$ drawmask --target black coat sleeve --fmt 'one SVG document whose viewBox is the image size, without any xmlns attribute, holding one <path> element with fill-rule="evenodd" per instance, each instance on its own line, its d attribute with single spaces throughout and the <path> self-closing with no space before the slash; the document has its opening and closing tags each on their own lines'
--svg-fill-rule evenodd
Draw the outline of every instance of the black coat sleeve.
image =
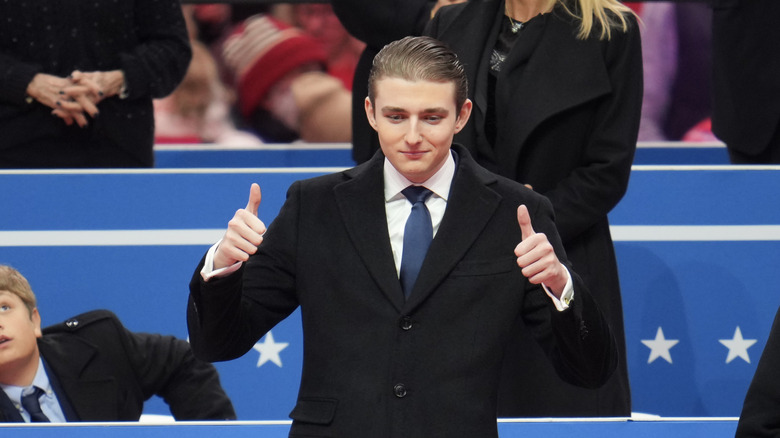
<svg viewBox="0 0 780 438">
<path fill-rule="evenodd" d="M 780 367 L 780 310 L 779 308 L 773 324 L 765 347 L 746 395 L 736 431 L 736 438 L 743 438 L 776 437 L 780 435 L 780 381 L 777 377 L 777 371 Z"/>
</svg>

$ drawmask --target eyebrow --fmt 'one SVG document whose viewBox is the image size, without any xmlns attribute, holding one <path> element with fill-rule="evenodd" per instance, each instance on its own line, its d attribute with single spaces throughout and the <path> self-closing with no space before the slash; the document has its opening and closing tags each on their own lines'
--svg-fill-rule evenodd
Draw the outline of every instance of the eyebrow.
<svg viewBox="0 0 780 438">
<path fill-rule="evenodd" d="M 442 107 L 435 107 L 433 108 L 429 108 L 422 111 L 422 113 L 427 114 L 435 114 L 442 113 L 447 114 L 450 112 L 446 108 Z M 389 112 L 410 112 L 404 108 L 398 107 L 386 106 L 381 109 L 382 113 Z"/>
</svg>

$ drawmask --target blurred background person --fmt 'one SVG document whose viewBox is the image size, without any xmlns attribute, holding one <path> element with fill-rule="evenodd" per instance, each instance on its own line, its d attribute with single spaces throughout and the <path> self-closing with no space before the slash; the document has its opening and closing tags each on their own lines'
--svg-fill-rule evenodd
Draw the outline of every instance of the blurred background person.
<svg viewBox="0 0 780 438">
<path fill-rule="evenodd" d="M 152 99 L 165 96 L 174 90 L 185 74 L 191 55 L 185 25 L 178 0 L 140 0 L 132 2 L 115 2 L 109 5 L 68 0 L 42 0 L 34 2 L 1 2 L 0 9 L 3 24 L 0 28 L 0 130 L 4 137 L 0 145 L 0 167 L 153 167 L 154 121 Z"/>
<path fill-rule="evenodd" d="M 326 63 L 326 69 L 329 74 L 339 79 L 348 90 L 352 90 L 353 77 L 360 55 L 365 47 L 364 43 L 349 34 L 333 11 L 332 5 L 325 3 L 300 3 L 291 5 L 292 11 L 292 24 L 298 26 L 315 39 L 320 42 L 325 49 L 327 58 Z"/>
<path fill-rule="evenodd" d="M 265 14 L 258 14 L 250 17 L 238 25 L 222 44 L 222 60 L 233 76 L 233 85 L 237 91 L 240 113 L 246 126 L 266 143 L 287 143 L 299 140 L 310 142 L 346 142 L 351 140 L 351 93 L 346 89 L 341 81 L 326 72 L 327 53 L 320 43 L 302 30 Z"/>
<path fill-rule="evenodd" d="M 710 132 L 707 136 L 708 123 L 712 112 L 711 98 L 712 54 L 712 9 L 706 3 L 646 2 L 641 8 L 642 30 L 642 49 L 644 73 L 644 93 L 638 141 L 679 141 L 683 140 L 718 141 Z"/>
<path fill-rule="evenodd" d="M 192 49 L 192 59 L 181 83 L 168 97 L 154 100 L 155 122 L 155 144 L 187 144 L 214 143 L 224 146 L 236 147 L 261 145 L 262 141 L 254 135 L 237 129 L 234 123 L 232 110 L 236 98 L 234 90 L 222 82 L 216 60 L 204 42 L 200 41 L 200 29 L 195 14 L 197 10 L 195 5 L 184 5 L 182 8 Z M 230 9 L 219 8 L 215 11 L 225 11 L 229 18 Z"/>
<path fill-rule="evenodd" d="M 216 62 L 204 44 L 196 40 L 191 41 L 193 57 L 183 81 L 170 96 L 154 101 L 155 115 L 155 144 L 216 143 L 222 146 L 254 146 L 261 145 L 262 141 L 252 134 L 238 130 L 233 123 L 230 110 L 234 96 L 223 85 L 219 79 Z"/>
</svg>

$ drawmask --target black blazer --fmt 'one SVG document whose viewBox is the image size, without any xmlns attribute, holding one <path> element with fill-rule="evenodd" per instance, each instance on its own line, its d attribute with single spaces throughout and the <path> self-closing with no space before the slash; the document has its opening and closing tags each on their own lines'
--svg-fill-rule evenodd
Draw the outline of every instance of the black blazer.
<svg viewBox="0 0 780 438">
<path fill-rule="evenodd" d="M 177 420 L 220 420 L 236 418 L 232 404 L 220 385 L 216 369 L 211 364 L 195 359 L 187 342 L 164 335 L 129 332 L 114 314 L 106 310 L 96 310 L 79 315 L 44 329 L 38 344 L 53 386 L 59 400 L 73 411 L 63 407 L 68 421 L 137 421 L 142 414 L 144 401 L 155 395 L 162 397 Z M 5 393 L 0 390 L 0 422 L 22 422 L 22 417 L 14 409 Z M 11 412 L 6 409 L 11 404 Z"/>
<path fill-rule="evenodd" d="M 746 395 L 736 431 L 736 438 L 774 438 L 780 435 L 780 381 L 777 377 L 777 371 L 780 367 L 780 308 L 778 310 L 767 341 Z"/>
<path fill-rule="evenodd" d="M 780 28 L 777 24 L 777 19 L 780 15 L 780 3 L 776 0 L 713 0 L 713 91 L 714 95 L 712 127 L 715 134 L 730 148 L 749 155 L 756 155 L 766 150 L 773 136 L 780 132 L 780 64 Z"/>
<path fill-rule="evenodd" d="M 515 209 L 522 203 L 528 205 L 535 231 L 545 233 L 563 260 L 565 255 L 556 232 L 548 200 L 514 182 L 491 173 L 477 165 L 464 148 L 454 146 L 460 158 L 443 221 L 430 247 L 410 299 L 405 302 L 391 252 L 383 192 L 383 154 L 377 153 L 371 161 L 350 170 L 294 183 L 278 216 L 269 227 L 262 245 L 237 274 L 203 283 L 198 267 L 192 279 L 188 318 L 191 342 L 196 355 L 208 360 L 229 360 L 245 354 L 268 330 L 300 306 L 304 341 L 304 364 L 297 405 L 292 412 L 291 437 L 497 437 L 496 394 L 503 347 L 515 333 L 510 329 L 520 315 L 551 358 L 553 366 L 569 381 L 588 386 L 600 385 L 611 373 L 616 363 L 616 351 L 609 329 L 580 279 L 573 273 L 576 295 L 571 309 L 559 313 L 540 287 L 531 285 L 520 272 L 513 251 L 521 236 Z"/>
<path fill-rule="evenodd" d="M 455 140 L 468 146 L 480 165 L 531 187 L 550 199 L 554 209 L 557 227 L 570 261 L 591 290 L 610 323 L 621 353 L 621 362 L 613 379 L 600 391 L 587 391 L 564 384 L 539 361 L 541 351 L 528 351 L 534 347 L 528 339 L 509 348 L 504 374 L 499 415 L 505 416 L 629 416 L 631 410 L 624 337 L 622 307 L 616 261 L 607 216 L 626 191 L 635 150 L 642 102 L 642 61 L 639 29 L 633 16 L 629 17 L 629 31 L 613 30 L 611 40 L 603 41 L 593 37 L 583 40 L 576 39 L 579 24 L 559 8 L 530 20 L 516 42 L 497 79 L 495 105 L 497 136 L 493 145 L 489 143 L 485 134 L 485 118 L 488 102 L 488 64 L 504 15 L 503 0 L 473 0 L 466 3 L 441 8 L 424 32 L 449 44 L 465 65 L 469 79 L 469 94 L 474 103 L 471 119 Z"/>
</svg>

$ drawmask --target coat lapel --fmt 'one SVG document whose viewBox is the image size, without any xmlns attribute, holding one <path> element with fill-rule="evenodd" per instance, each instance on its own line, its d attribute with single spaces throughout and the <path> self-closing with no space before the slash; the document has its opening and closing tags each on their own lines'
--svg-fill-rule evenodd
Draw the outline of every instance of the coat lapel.
<svg viewBox="0 0 780 438">
<path fill-rule="evenodd" d="M 517 162 L 521 150 L 531 133 L 545 121 L 558 114 L 611 92 L 611 86 L 599 40 L 592 38 L 583 41 L 576 38 L 577 27 L 563 11 L 556 9 L 551 13 L 538 17 L 533 25 L 523 31 L 529 33 L 520 36 L 498 78 L 496 92 L 498 145 L 512 145 L 512 147 L 498 147 L 496 151 L 498 162 Z M 524 103 L 533 102 L 532 106 Z"/>
<path fill-rule="evenodd" d="M 0 390 L 0 422 L 24 422 L 23 418 L 4 391 Z"/>
<path fill-rule="evenodd" d="M 423 263 L 420 274 L 409 299 L 407 311 L 419 305 L 443 282 L 479 236 L 497 208 L 502 197 L 486 186 L 495 181 L 496 176 L 479 167 L 464 148 L 453 146 L 459 156 L 459 164 L 450 191 L 450 195 L 442 222 Z"/>
<path fill-rule="evenodd" d="M 611 87 L 601 51 L 602 43 L 597 39 L 580 40 L 576 38 L 577 27 L 561 8 L 532 20 L 519 37 L 500 74 L 496 85 L 497 147 L 487 144 L 484 128 L 487 105 L 489 59 L 497 38 L 504 12 L 502 0 L 476 0 L 468 2 L 437 36 L 455 50 L 466 68 L 474 109 L 470 122 L 458 138 L 477 143 L 465 145 L 494 163 L 515 163 L 527 139 L 536 128 L 553 116 L 610 92 Z M 534 102 L 530 106 L 524 102 Z"/>
<path fill-rule="evenodd" d="M 77 337 L 70 335 L 66 337 L 59 337 L 57 341 L 47 337 L 42 338 L 39 342 L 41 353 L 49 368 L 54 374 L 59 387 L 55 387 L 58 398 L 66 398 L 65 403 L 69 403 L 81 421 L 117 419 L 118 412 L 116 382 L 110 374 L 112 370 L 92 370 L 88 378 L 84 372 L 97 354 L 96 347 Z"/>
<path fill-rule="evenodd" d="M 383 165 L 385 156 L 379 151 L 364 165 L 346 171 L 346 175 L 352 179 L 335 186 L 334 192 L 338 208 L 350 239 L 370 274 L 389 301 L 400 311 L 404 304 L 403 294 L 397 274 L 388 233 L 384 196 Z"/>
</svg>

